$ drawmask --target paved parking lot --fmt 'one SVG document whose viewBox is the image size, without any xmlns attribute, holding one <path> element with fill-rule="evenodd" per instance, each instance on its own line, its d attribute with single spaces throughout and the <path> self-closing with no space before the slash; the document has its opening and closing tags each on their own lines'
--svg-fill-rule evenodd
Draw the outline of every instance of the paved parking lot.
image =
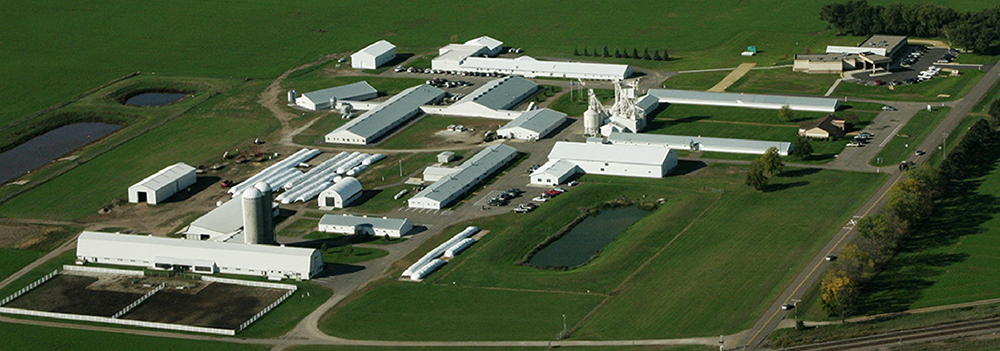
<svg viewBox="0 0 1000 351">
<path fill-rule="evenodd" d="M 936 65 L 943 67 L 935 62 L 947 54 L 950 49 L 942 48 L 930 48 L 914 63 L 908 67 L 900 65 L 900 61 L 917 48 L 914 46 L 909 46 L 903 53 L 899 54 L 899 58 L 893 62 L 890 68 L 891 73 L 887 74 L 883 71 L 876 72 L 873 77 L 870 71 L 856 73 L 852 75 L 853 80 L 867 84 L 874 84 L 877 79 L 883 82 L 890 82 L 894 81 L 903 82 L 910 78 L 914 79 L 918 76 L 920 71 L 925 71 L 929 66 Z"/>
</svg>

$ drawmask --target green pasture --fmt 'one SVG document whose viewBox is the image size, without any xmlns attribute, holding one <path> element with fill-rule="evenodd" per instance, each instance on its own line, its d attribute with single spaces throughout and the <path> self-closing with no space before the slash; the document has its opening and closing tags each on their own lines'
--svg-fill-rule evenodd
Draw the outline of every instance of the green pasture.
<svg viewBox="0 0 1000 351">
<path fill-rule="evenodd" d="M 892 90 L 887 86 L 867 86 L 845 82 L 841 83 L 832 95 L 834 98 L 846 96 L 879 100 L 914 101 L 920 101 L 935 102 L 956 100 L 965 96 L 985 73 L 975 70 L 963 70 L 959 76 L 952 77 L 942 73 L 933 79 L 910 85 L 894 86 Z"/>
<path fill-rule="evenodd" d="M 483 311 L 504 310 L 506 314 L 534 321 L 561 309 L 575 326 L 580 317 L 573 311 L 592 310 L 602 299 L 612 296 L 580 325 L 573 338 L 586 339 L 677 337 L 729 333 L 744 329 L 765 307 L 758 302 L 773 299 L 783 285 L 834 233 L 865 198 L 885 178 L 880 175 L 797 169 L 773 178 L 771 189 L 759 193 L 742 184 L 744 166 L 713 165 L 691 174 L 656 180 L 593 176 L 583 176 L 581 184 L 526 215 L 505 215 L 450 227 L 400 262 L 392 272 L 393 276 L 428 249 L 470 224 L 490 231 L 481 241 L 420 284 L 386 281 L 326 317 L 324 330 L 340 337 L 373 338 L 389 335 L 394 339 L 492 339 L 514 335 L 522 339 L 548 338 L 552 328 L 537 327 L 546 332 L 498 330 L 482 325 Z M 593 262 L 571 271 L 542 270 L 515 265 L 533 247 L 581 213 L 576 209 L 623 196 L 652 200 L 664 197 L 666 203 L 618 236 Z M 460 301 L 486 299 L 489 305 L 472 304 L 463 309 L 440 306 L 434 301 Z M 417 329 L 401 327 L 416 318 L 451 321 L 446 325 L 421 326 Z M 622 280 L 666 246 L 666 250 L 623 287 Z M 524 302 L 520 294 L 529 292 L 543 296 L 564 296 L 559 304 L 542 298 Z M 785 210 L 807 207 L 824 209 L 791 215 Z M 728 317 L 719 319 L 714 310 L 725 309 Z M 810 195 L 822 192 L 829 195 L 818 197 Z M 693 162 L 681 166 L 698 168 Z"/>
<path fill-rule="evenodd" d="M 35 250 L 6 248 L 0 248 L 0 280 L 1 280 L 7 277 L 44 255 L 45 252 Z"/>
<path fill-rule="evenodd" d="M 328 147 L 332 145 L 324 142 L 324 136 L 347 122 L 349 120 L 341 118 L 341 115 L 336 113 L 327 113 L 322 115 L 313 117 L 318 119 L 311 125 L 293 137 L 293 142 L 301 145 L 312 146 L 323 146 Z"/>
<path fill-rule="evenodd" d="M 726 90 L 730 92 L 765 94 L 786 94 L 809 95 L 823 95 L 840 76 L 833 74 L 810 74 L 792 71 L 790 67 L 785 68 L 765 69 L 753 69 Z"/>
<path fill-rule="evenodd" d="M 935 107 L 932 112 L 922 110 L 914 115 L 900 130 L 869 163 L 875 165 L 878 158 L 882 158 L 882 165 L 897 165 L 904 160 L 911 156 L 923 141 L 944 118 L 951 109 L 947 107 Z"/>
<path fill-rule="evenodd" d="M 318 220 L 303 218 L 301 218 L 284 227 L 277 233 L 279 236 L 292 237 L 300 237 L 311 232 L 316 230 L 318 225 Z"/>
<path fill-rule="evenodd" d="M 350 208 L 353 210 L 363 211 L 367 213 L 386 213 L 396 208 L 406 206 L 406 199 L 416 193 L 414 186 L 408 185 L 397 185 L 379 189 L 369 190 L 365 190 L 374 194 L 369 197 L 368 194 L 363 195 L 364 202 L 353 204 Z M 410 191 L 400 199 L 394 199 L 394 196 L 404 189 L 409 189 Z"/>
<path fill-rule="evenodd" d="M 671 77 L 662 82 L 661 87 L 668 89 L 699 90 L 707 90 L 714 86 L 732 71 L 727 70 L 725 71 L 718 71 L 683 73 L 678 74 Z"/>
<path fill-rule="evenodd" d="M 10 323 L 0 323 L 0 348 L 8 350 L 62 350 L 103 351 L 109 348 L 158 351 L 171 351 L 181 349 L 192 349 L 210 351 L 235 351 L 268 350 L 271 346 L 265 345 L 258 345 L 240 344 L 200 340 L 190 340 L 171 338 L 146 336 L 85 330 L 58 328 Z"/>
<path fill-rule="evenodd" d="M 380 249 L 360 247 L 349 245 L 328 248 L 322 251 L 322 255 L 325 263 L 330 264 L 350 264 L 362 262 L 382 257 L 390 254 L 386 251 Z"/>
</svg>

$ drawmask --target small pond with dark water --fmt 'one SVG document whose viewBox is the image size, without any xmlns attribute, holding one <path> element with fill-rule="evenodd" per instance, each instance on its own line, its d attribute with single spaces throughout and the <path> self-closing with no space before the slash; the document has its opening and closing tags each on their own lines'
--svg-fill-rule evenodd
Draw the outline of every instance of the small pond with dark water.
<svg viewBox="0 0 1000 351">
<path fill-rule="evenodd" d="M 120 125 L 104 123 L 74 123 L 54 129 L 0 154 L 0 184 L 46 164 L 67 153 L 101 138 L 121 128 Z"/>
<path fill-rule="evenodd" d="M 635 207 L 625 207 L 599 211 L 597 215 L 588 217 L 576 225 L 567 233 L 557 240 L 549 244 L 534 254 L 528 261 L 528 265 L 541 268 L 548 267 L 575 267 L 587 263 L 595 254 L 613 240 L 618 234 L 650 212 Z"/>
<path fill-rule="evenodd" d="M 180 100 L 189 94 L 184 93 L 175 92 L 145 92 L 130 97 L 123 103 L 126 105 L 148 107 L 157 107 L 170 105 Z"/>
</svg>

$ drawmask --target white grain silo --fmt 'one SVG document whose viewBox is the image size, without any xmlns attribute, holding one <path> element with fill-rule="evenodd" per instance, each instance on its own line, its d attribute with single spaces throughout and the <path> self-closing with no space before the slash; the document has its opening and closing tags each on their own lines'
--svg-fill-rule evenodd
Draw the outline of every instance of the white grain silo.
<svg viewBox="0 0 1000 351">
<path fill-rule="evenodd" d="M 590 107 L 583 113 L 584 125 L 584 135 L 597 135 L 601 124 L 601 116 L 596 110 Z"/>
<path fill-rule="evenodd" d="M 295 90 L 291 90 L 288 92 L 287 99 L 288 101 L 286 102 L 290 105 L 296 104 L 295 103 L 295 101 L 297 97 L 297 93 Z"/>
<path fill-rule="evenodd" d="M 257 182 L 254 187 L 262 193 L 262 203 L 264 215 L 264 227 L 262 231 L 261 243 L 270 244 L 276 244 L 276 239 L 275 228 L 273 222 L 273 191 L 269 184 L 265 182 Z"/>
<path fill-rule="evenodd" d="M 253 187 L 244 191 L 242 195 L 243 215 L 243 231 L 245 244 L 258 244 L 262 243 L 264 229 L 266 226 L 264 222 L 265 213 L 264 212 L 263 195 L 259 189 Z"/>
</svg>

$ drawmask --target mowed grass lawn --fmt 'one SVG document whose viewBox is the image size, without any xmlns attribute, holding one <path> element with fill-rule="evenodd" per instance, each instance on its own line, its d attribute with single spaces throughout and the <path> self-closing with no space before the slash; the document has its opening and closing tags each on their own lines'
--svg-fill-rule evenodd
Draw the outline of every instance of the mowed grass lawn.
<svg viewBox="0 0 1000 351">
<path fill-rule="evenodd" d="M 923 141 L 934 129 L 947 114 L 952 109 L 948 107 L 936 107 L 930 112 L 922 110 L 913 116 L 900 130 L 870 162 L 871 164 L 876 165 L 878 157 L 883 159 L 881 165 L 897 165 L 914 153 Z"/>
<path fill-rule="evenodd" d="M 656 180 L 592 176 L 583 176 L 580 185 L 528 215 L 508 215 L 456 225 L 443 231 L 442 240 L 470 224 L 490 231 L 481 241 L 420 284 L 387 280 L 326 316 L 322 329 L 339 337 L 372 339 L 447 340 L 550 339 L 561 329 L 561 315 L 566 313 L 568 322 L 579 327 L 573 339 L 611 339 L 704 336 L 731 333 L 747 328 L 788 281 L 884 179 L 882 175 L 809 170 L 789 170 L 785 176 L 774 177 L 772 191 L 758 193 L 743 184 L 744 166 L 713 165 L 689 175 Z M 580 214 L 579 207 L 624 196 L 653 200 L 663 197 L 666 203 L 619 235 L 591 264 L 571 271 L 541 270 L 515 264 L 533 247 Z M 630 282 L 611 294 L 632 272 L 664 247 L 668 247 Z M 580 320 L 607 297 L 608 301 L 587 320 Z M 795 208 L 816 209 L 799 212 Z M 727 311 L 721 319 L 718 310 Z"/>
<path fill-rule="evenodd" d="M 0 348 L 7 350 L 63 350 L 102 351 L 111 349 L 128 350 L 170 351 L 179 350 L 232 351 L 239 351 L 268 350 L 271 346 L 228 343 L 213 341 L 191 340 L 135 335 L 84 330 L 58 328 L 10 323 L 0 323 Z"/>
<path fill-rule="evenodd" d="M 681 73 L 673 76 L 665 80 L 661 85 L 662 88 L 671 89 L 696 90 L 707 90 L 714 86 L 732 71 L 726 70 L 724 71 L 696 72 L 694 73 Z"/>
<path fill-rule="evenodd" d="M 789 68 L 761 69 L 753 69 L 726 90 L 730 92 L 735 92 L 765 94 L 789 94 L 822 95 L 829 89 L 839 76 L 835 74 L 810 74 L 793 71 Z"/>
<path fill-rule="evenodd" d="M 0 280 L 4 279 L 22 268 L 45 254 L 45 252 L 35 250 L 6 248 L 0 248 Z"/>
<path fill-rule="evenodd" d="M 960 76 L 954 77 L 942 74 L 930 80 L 910 85 L 895 86 L 891 91 L 888 86 L 867 86 L 845 82 L 840 84 L 832 96 L 837 97 L 849 96 L 881 100 L 920 101 L 949 101 L 956 100 L 964 96 L 978 81 L 985 73 L 975 70 L 963 70 Z"/>
</svg>

